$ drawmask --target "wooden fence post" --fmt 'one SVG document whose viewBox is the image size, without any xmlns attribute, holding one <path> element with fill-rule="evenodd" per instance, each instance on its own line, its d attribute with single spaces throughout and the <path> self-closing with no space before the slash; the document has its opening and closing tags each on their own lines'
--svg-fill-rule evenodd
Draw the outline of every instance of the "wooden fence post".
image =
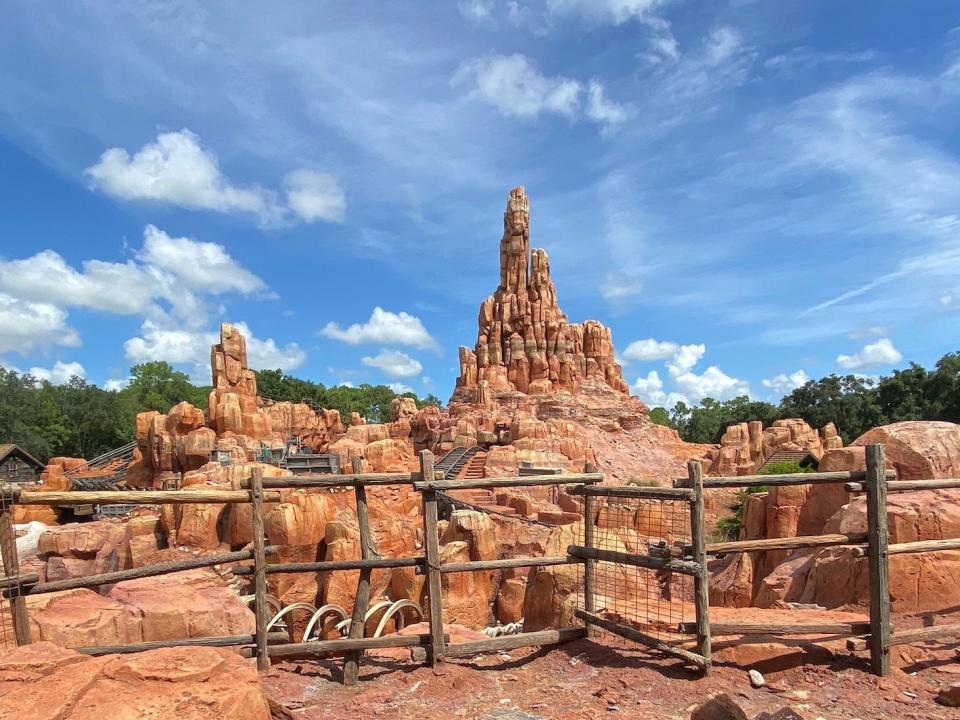
<svg viewBox="0 0 960 720">
<path fill-rule="evenodd" d="M 587 558 L 584 562 L 584 581 L 583 585 L 584 599 L 584 611 L 595 614 L 595 561 Z M 594 548 L 594 534 L 596 510 L 595 505 L 595 496 L 585 494 L 583 498 L 584 520 L 584 546 L 588 548 Z M 595 471 L 594 463 L 587 461 L 583 470 L 588 473 Z M 590 635 L 590 627 L 587 623 L 587 634 Z"/>
<path fill-rule="evenodd" d="M 0 547 L 5 575 L 9 577 L 20 577 L 20 571 L 19 562 L 16 545 L 16 535 L 11 516 L 11 507 L 13 500 L 12 488 L 4 486 L 0 493 Z M 28 612 L 26 606 L 26 598 L 19 593 L 9 600 L 16 642 L 17 646 L 31 644 L 31 637 Z"/>
<path fill-rule="evenodd" d="M 869 593 L 870 597 L 870 643 L 871 667 L 874 673 L 880 676 L 888 675 L 890 668 L 890 605 L 888 575 L 888 533 L 886 508 L 887 488 L 885 450 L 883 444 L 871 444 L 866 447 L 866 477 L 864 483 L 867 504 Z"/>
<path fill-rule="evenodd" d="M 254 467 L 252 471 L 250 496 L 251 504 L 252 533 L 254 549 L 256 637 L 258 671 L 269 671 L 268 638 L 266 629 L 270 619 L 266 600 L 267 590 L 265 540 L 263 517 L 263 481 L 262 468 Z"/>
<path fill-rule="evenodd" d="M 428 580 L 429 621 L 431 641 L 430 664 L 434 666 L 444 661 L 445 649 L 443 633 L 442 588 L 441 582 L 437 495 L 435 490 L 421 490 L 424 520 L 424 539 Z M 424 482 L 431 482 L 434 478 L 434 454 L 427 449 L 420 452 L 421 475 Z"/>
<path fill-rule="evenodd" d="M 350 627 L 348 638 L 353 639 L 363 638 L 365 633 L 365 617 L 369 606 L 370 584 L 372 570 L 368 568 L 360 568 Z M 368 509 L 364 485 L 356 484 L 354 488 L 355 492 L 361 554 L 361 560 L 374 559 L 376 556 L 372 534 L 369 524 Z M 346 652 L 343 669 L 343 683 L 348 686 L 357 684 L 359 676 L 359 664 L 363 650 Z M 362 459 L 355 457 L 351 459 L 352 473 L 359 475 L 362 471 Z"/>
<path fill-rule="evenodd" d="M 706 544 L 704 487 L 701 462 L 692 458 L 688 463 L 688 477 L 695 496 L 690 502 L 692 560 L 700 564 L 700 571 L 694 578 L 694 591 L 697 652 L 706 660 L 702 670 L 706 676 L 711 671 L 711 635 L 709 613 L 709 582 L 707 566 Z"/>
</svg>

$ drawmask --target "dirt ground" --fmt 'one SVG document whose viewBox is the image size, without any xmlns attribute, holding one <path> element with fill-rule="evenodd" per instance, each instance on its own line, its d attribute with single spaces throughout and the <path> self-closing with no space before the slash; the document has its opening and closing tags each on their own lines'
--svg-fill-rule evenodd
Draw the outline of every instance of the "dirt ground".
<svg viewBox="0 0 960 720">
<path fill-rule="evenodd" d="M 941 706 L 934 702 L 940 687 L 960 681 L 960 664 L 955 655 L 933 664 L 896 670 L 884 680 L 871 675 L 862 656 L 832 657 L 817 664 L 765 674 L 766 687 L 752 688 L 746 669 L 718 663 L 709 677 L 701 678 L 678 663 L 641 649 L 609 647 L 586 639 L 550 649 L 527 649 L 446 662 L 436 670 L 410 660 L 408 651 L 386 651 L 364 657 L 359 686 L 348 688 L 341 685 L 339 659 L 278 663 L 263 679 L 275 717 L 294 719 L 360 720 L 366 718 L 416 719 L 441 717 L 490 720 L 585 719 L 620 716 L 643 719 L 688 719 L 693 708 L 712 694 L 725 692 L 741 705 L 748 717 L 789 707 L 804 720 L 843 720 L 959 718 L 960 710 Z"/>
</svg>

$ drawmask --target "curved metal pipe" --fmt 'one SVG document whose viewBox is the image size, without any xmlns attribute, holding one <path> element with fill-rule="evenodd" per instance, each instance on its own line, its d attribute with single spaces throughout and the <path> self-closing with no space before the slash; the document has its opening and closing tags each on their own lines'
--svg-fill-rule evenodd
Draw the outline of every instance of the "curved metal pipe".
<svg viewBox="0 0 960 720">
<path fill-rule="evenodd" d="M 300 609 L 309 610 L 313 613 L 315 613 L 317 609 L 312 603 L 299 602 L 301 603 L 294 603 L 285 607 L 273 616 L 267 625 L 266 631 L 270 631 L 284 616 L 293 611 Z M 284 622 L 282 627 L 286 628 L 286 623 Z"/>
<path fill-rule="evenodd" d="M 311 618 L 306 627 L 303 638 L 304 643 L 310 641 L 312 632 L 317 624 L 326 614 L 333 613 L 337 614 L 344 620 L 348 621 L 346 611 L 340 606 L 333 604 L 327 604 L 317 609 Z"/>
<path fill-rule="evenodd" d="M 374 633 L 373 637 L 380 637 L 388 621 L 393 615 L 398 613 L 398 629 L 403 627 L 403 615 L 401 611 L 405 608 L 411 608 L 415 610 L 422 621 L 424 613 L 418 604 L 408 599 L 400 600 L 393 603 L 381 619 Z"/>
</svg>

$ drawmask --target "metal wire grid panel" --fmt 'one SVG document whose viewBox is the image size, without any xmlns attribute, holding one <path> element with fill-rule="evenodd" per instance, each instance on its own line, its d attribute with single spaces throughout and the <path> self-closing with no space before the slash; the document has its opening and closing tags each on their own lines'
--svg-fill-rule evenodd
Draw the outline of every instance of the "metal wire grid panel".
<svg viewBox="0 0 960 720">
<path fill-rule="evenodd" d="M 695 611 L 693 577 L 683 573 L 639 567 L 617 562 L 596 560 L 594 564 L 593 583 L 594 608 L 597 615 L 626 627 L 632 628 L 657 641 L 672 645 L 679 645 L 692 639 L 692 635 L 679 633 L 680 623 L 695 621 Z M 691 543 L 690 506 L 688 500 L 642 499 L 608 497 L 596 499 L 596 515 L 592 548 L 657 558 L 680 558 Z M 591 625 L 590 636 L 602 638 L 605 644 L 634 648 L 644 645 Z M 582 527 L 578 527 L 577 543 L 585 545 Z M 586 610 L 582 593 L 577 599 L 578 607 Z"/>
<path fill-rule="evenodd" d="M 12 621 L 11 610 L 9 600 L 0 596 L 0 650 L 14 649 L 17 645 Z"/>
</svg>

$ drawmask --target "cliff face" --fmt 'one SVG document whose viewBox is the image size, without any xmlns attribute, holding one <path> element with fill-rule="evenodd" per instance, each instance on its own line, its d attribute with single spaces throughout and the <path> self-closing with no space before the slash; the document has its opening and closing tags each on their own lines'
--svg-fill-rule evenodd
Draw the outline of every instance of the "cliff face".
<svg viewBox="0 0 960 720">
<path fill-rule="evenodd" d="M 460 373 L 453 399 L 459 401 L 476 401 L 478 384 L 486 380 L 492 392 L 515 391 L 533 395 L 545 394 L 561 390 L 577 393 L 584 381 L 597 381 L 625 395 L 629 390 L 615 359 L 610 330 L 597 321 L 589 320 L 581 324 L 570 322 L 557 303 L 556 289 L 550 275 L 549 258 L 544 250 L 530 248 L 529 221 L 529 200 L 522 186 L 510 191 L 504 217 L 504 230 L 500 245 L 500 283 L 494 295 L 487 297 L 480 306 L 476 350 L 460 347 Z"/>
</svg>

